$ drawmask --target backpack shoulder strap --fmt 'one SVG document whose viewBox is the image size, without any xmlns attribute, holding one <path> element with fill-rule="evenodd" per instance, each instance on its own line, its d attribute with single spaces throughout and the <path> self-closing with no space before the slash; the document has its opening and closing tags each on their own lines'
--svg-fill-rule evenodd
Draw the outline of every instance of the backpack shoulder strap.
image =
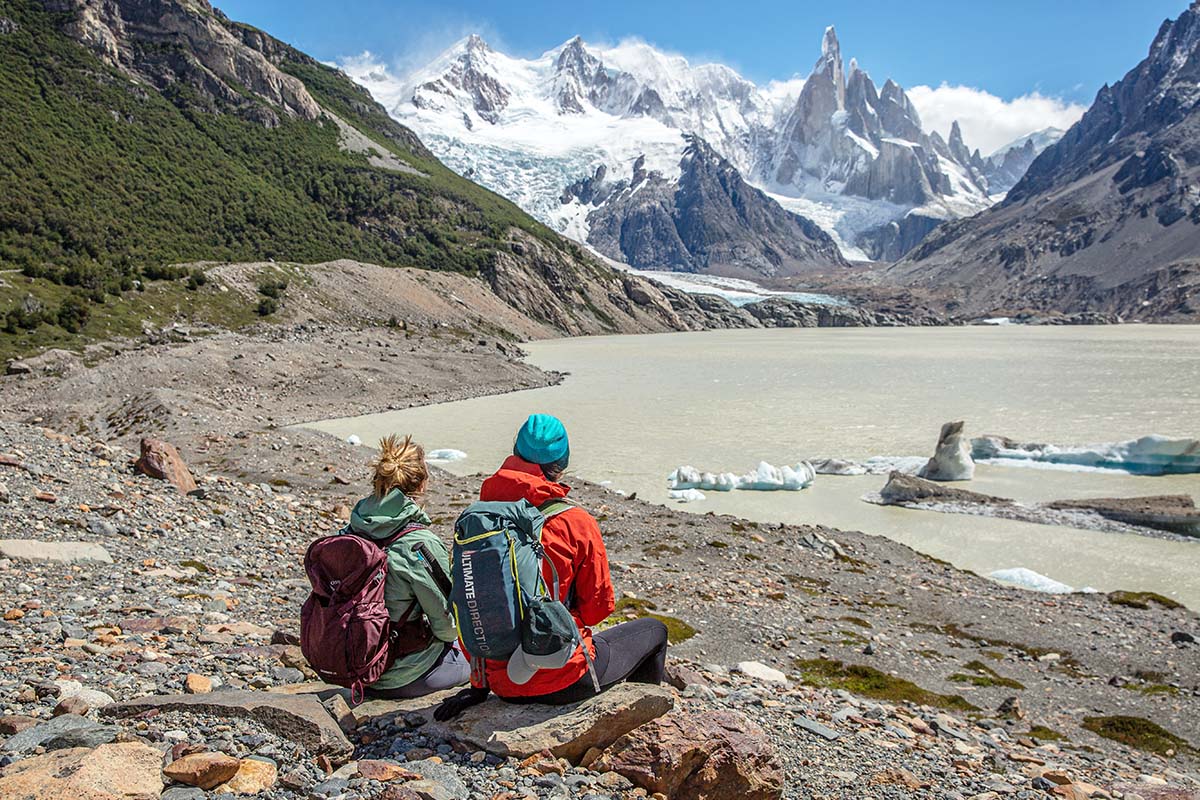
<svg viewBox="0 0 1200 800">
<path fill-rule="evenodd" d="M 426 525 L 419 523 L 412 523 L 403 526 L 397 531 L 386 537 L 379 539 L 372 538 L 354 530 L 352 526 L 348 525 L 344 528 L 342 532 L 348 534 L 357 536 L 373 544 L 379 548 L 385 550 L 393 544 L 408 534 L 418 530 L 423 530 L 428 529 Z"/>
<path fill-rule="evenodd" d="M 563 498 L 555 498 L 537 507 L 542 514 L 544 518 L 549 519 L 574 507 L 574 504 Z"/>
</svg>

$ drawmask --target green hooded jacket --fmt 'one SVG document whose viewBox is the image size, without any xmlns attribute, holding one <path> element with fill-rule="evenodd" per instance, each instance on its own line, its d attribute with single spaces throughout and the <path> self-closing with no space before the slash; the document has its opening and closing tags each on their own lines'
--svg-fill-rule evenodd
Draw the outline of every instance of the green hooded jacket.
<svg viewBox="0 0 1200 800">
<path fill-rule="evenodd" d="M 414 549 L 418 543 L 423 543 L 449 574 L 449 553 L 440 539 L 426 527 L 406 534 L 388 547 L 388 573 L 385 588 L 385 603 L 392 621 L 399 620 L 415 599 L 428 619 L 435 639 L 427 649 L 397 659 L 393 665 L 372 687 L 379 689 L 392 689 L 404 686 L 414 681 L 431 668 L 443 651 L 445 644 L 457 640 L 458 633 L 449 604 Z M 354 532 L 372 539 L 384 539 L 410 524 L 431 525 L 431 519 L 419 506 L 398 489 L 394 489 L 382 499 L 371 496 L 361 499 L 352 511 L 350 525 Z M 416 619 L 416 609 L 409 619 Z"/>
</svg>

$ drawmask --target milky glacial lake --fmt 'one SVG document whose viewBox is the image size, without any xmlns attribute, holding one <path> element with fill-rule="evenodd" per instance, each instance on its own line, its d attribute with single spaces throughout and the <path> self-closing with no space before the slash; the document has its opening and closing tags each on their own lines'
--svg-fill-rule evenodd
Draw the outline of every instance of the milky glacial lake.
<svg viewBox="0 0 1200 800">
<path fill-rule="evenodd" d="M 468 457 L 441 465 L 461 475 L 492 470 L 510 452 L 514 433 L 527 413 L 552 412 L 566 421 L 572 442 L 572 473 L 657 503 L 669 504 L 666 475 L 683 463 L 709 471 L 747 472 L 763 460 L 778 465 L 819 458 L 931 455 L 942 422 L 964 419 L 969 435 L 999 434 L 1020 440 L 1067 444 L 1121 441 L 1151 433 L 1200 438 L 1200 326 L 1127 326 L 1103 327 L 969 327 L 965 328 L 757 330 L 567 339 L 526 344 L 533 365 L 570 373 L 560 386 L 313 424 L 342 438 L 354 434 L 369 445 L 389 432 L 411 433 L 428 447 L 462 450 Z M 1022 566 L 1077 588 L 1154 590 L 1200 609 L 1200 543 L 886 507 L 865 503 L 860 498 L 883 487 L 887 476 L 820 476 L 804 491 L 706 493 L 706 500 L 677 506 L 691 513 L 724 512 L 764 522 L 816 523 L 885 536 L 983 575 Z M 1089 497 L 1187 493 L 1200 500 L 1200 474 L 1157 477 L 980 465 L 972 482 L 953 485 L 1027 502 Z"/>
</svg>

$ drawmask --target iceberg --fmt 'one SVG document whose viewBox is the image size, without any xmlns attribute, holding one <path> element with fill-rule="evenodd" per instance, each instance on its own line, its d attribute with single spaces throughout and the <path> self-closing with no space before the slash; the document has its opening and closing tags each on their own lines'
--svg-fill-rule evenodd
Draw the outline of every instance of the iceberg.
<svg viewBox="0 0 1200 800">
<path fill-rule="evenodd" d="M 1040 592 L 1054 594 L 1066 594 L 1073 593 L 1075 588 L 1024 567 L 1015 567 L 991 572 L 988 577 L 1001 582 Z"/>
<path fill-rule="evenodd" d="M 349 444 L 353 446 L 358 446 L 362 444 L 361 438 L 357 434 L 352 434 L 347 437 L 345 441 Z"/>
<path fill-rule="evenodd" d="M 468 457 L 466 453 L 460 450 L 449 448 L 442 448 L 429 451 L 426 455 L 427 460 L 432 461 L 448 462 L 465 460 Z"/>
<path fill-rule="evenodd" d="M 691 488 L 675 490 L 669 491 L 668 495 L 669 499 L 676 500 L 682 503 L 691 502 L 702 501 L 707 498 L 702 492 L 697 489 Z"/>
<path fill-rule="evenodd" d="M 940 481 L 955 481 L 972 480 L 974 473 L 974 466 L 968 441 L 963 433 L 964 421 L 945 423 L 941 428 L 934 455 L 918 473 L 921 478 Z"/>
<path fill-rule="evenodd" d="M 907 474 L 915 474 L 926 465 L 927 459 L 916 456 L 875 456 L 861 462 L 832 458 L 819 459 L 812 462 L 816 473 L 847 476 L 886 474 L 897 471 Z"/>
<path fill-rule="evenodd" d="M 1073 446 L 1038 443 L 1020 443 L 1002 436 L 989 435 L 972 439 L 972 457 L 977 461 L 1000 465 L 1014 465 L 1058 469 L 1121 471 L 1133 475 L 1156 476 L 1174 474 L 1200 473 L 1200 439 L 1174 439 L 1159 435 L 1150 435 L 1127 441 Z"/>
<path fill-rule="evenodd" d="M 805 488 L 813 482 L 816 472 L 809 462 L 801 462 L 794 467 L 788 466 L 776 467 L 766 462 L 760 462 L 754 471 L 739 475 L 729 472 L 721 473 L 703 472 L 689 465 L 681 466 L 668 475 L 668 487 L 672 490 L 685 490 L 690 489 L 727 492 L 736 489 L 766 491 L 780 490 L 797 491 Z"/>
<path fill-rule="evenodd" d="M 1087 594 L 1096 593 L 1097 589 L 1087 586 L 1078 589 L 1024 567 L 1016 567 L 994 571 L 987 576 L 994 580 L 1029 590 L 1053 594 L 1083 593 Z"/>
</svg>

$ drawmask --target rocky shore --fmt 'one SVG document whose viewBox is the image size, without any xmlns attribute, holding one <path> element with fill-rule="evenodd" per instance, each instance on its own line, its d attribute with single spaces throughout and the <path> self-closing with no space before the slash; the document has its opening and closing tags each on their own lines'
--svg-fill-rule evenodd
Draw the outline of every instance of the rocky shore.
<svg viewBox="0 0 1200 800">
<path fill-rule="evenodd" d="M 433 307 L 396 321 L 341 323 L 313 315 L 238 333 L 172 328 L 103 352 L 35 361 L 32 369 L 0 382 L 0 596 L 0 737 L 1 778 L 17 797 L 164 797 L 181 800 L 260 793 L 263 797 L 362 800 L 443 797 L 847 797 L 1194 797 L 1200 738 L 1200 625 L 1194 612 L 1151 595 L 1041 595 L 998 585 L 869 534 L 677 512 L 582 483 L 574 493 L 602 520 L 620 600 L 616 619 L 658 614 L 672 629 L 673 687 L 655 701 L 638 692 L 612 714 L 587 706 L 565 742 L 546 738 L 554 724 L 514 726 L 511 708 L 491 703 L 498 725 L 527 743 L 499 753 L 473 730 L 431 726 L 421 707 L 348 706 L 333 688 L 314 684 L 294 640 L 306 588 L 300 561 L 310 539 L 337 528 L 364 487 L 369 451 L 290 424 L 541 385 L 560 379 L 524 365 L 513 336 Z M 140 440 L 148 435 L 175 445 L 197 483 L 192 495 L 135 470 Z M 441 533 L 476 494 L 479 480 L 436 472 L 428 504 Z M 135 783 L 82 785 L 85 777 L 117 774 L 137 777 Z M 202 766 L 222 781 L 197 787 Z"/>
</svg>

